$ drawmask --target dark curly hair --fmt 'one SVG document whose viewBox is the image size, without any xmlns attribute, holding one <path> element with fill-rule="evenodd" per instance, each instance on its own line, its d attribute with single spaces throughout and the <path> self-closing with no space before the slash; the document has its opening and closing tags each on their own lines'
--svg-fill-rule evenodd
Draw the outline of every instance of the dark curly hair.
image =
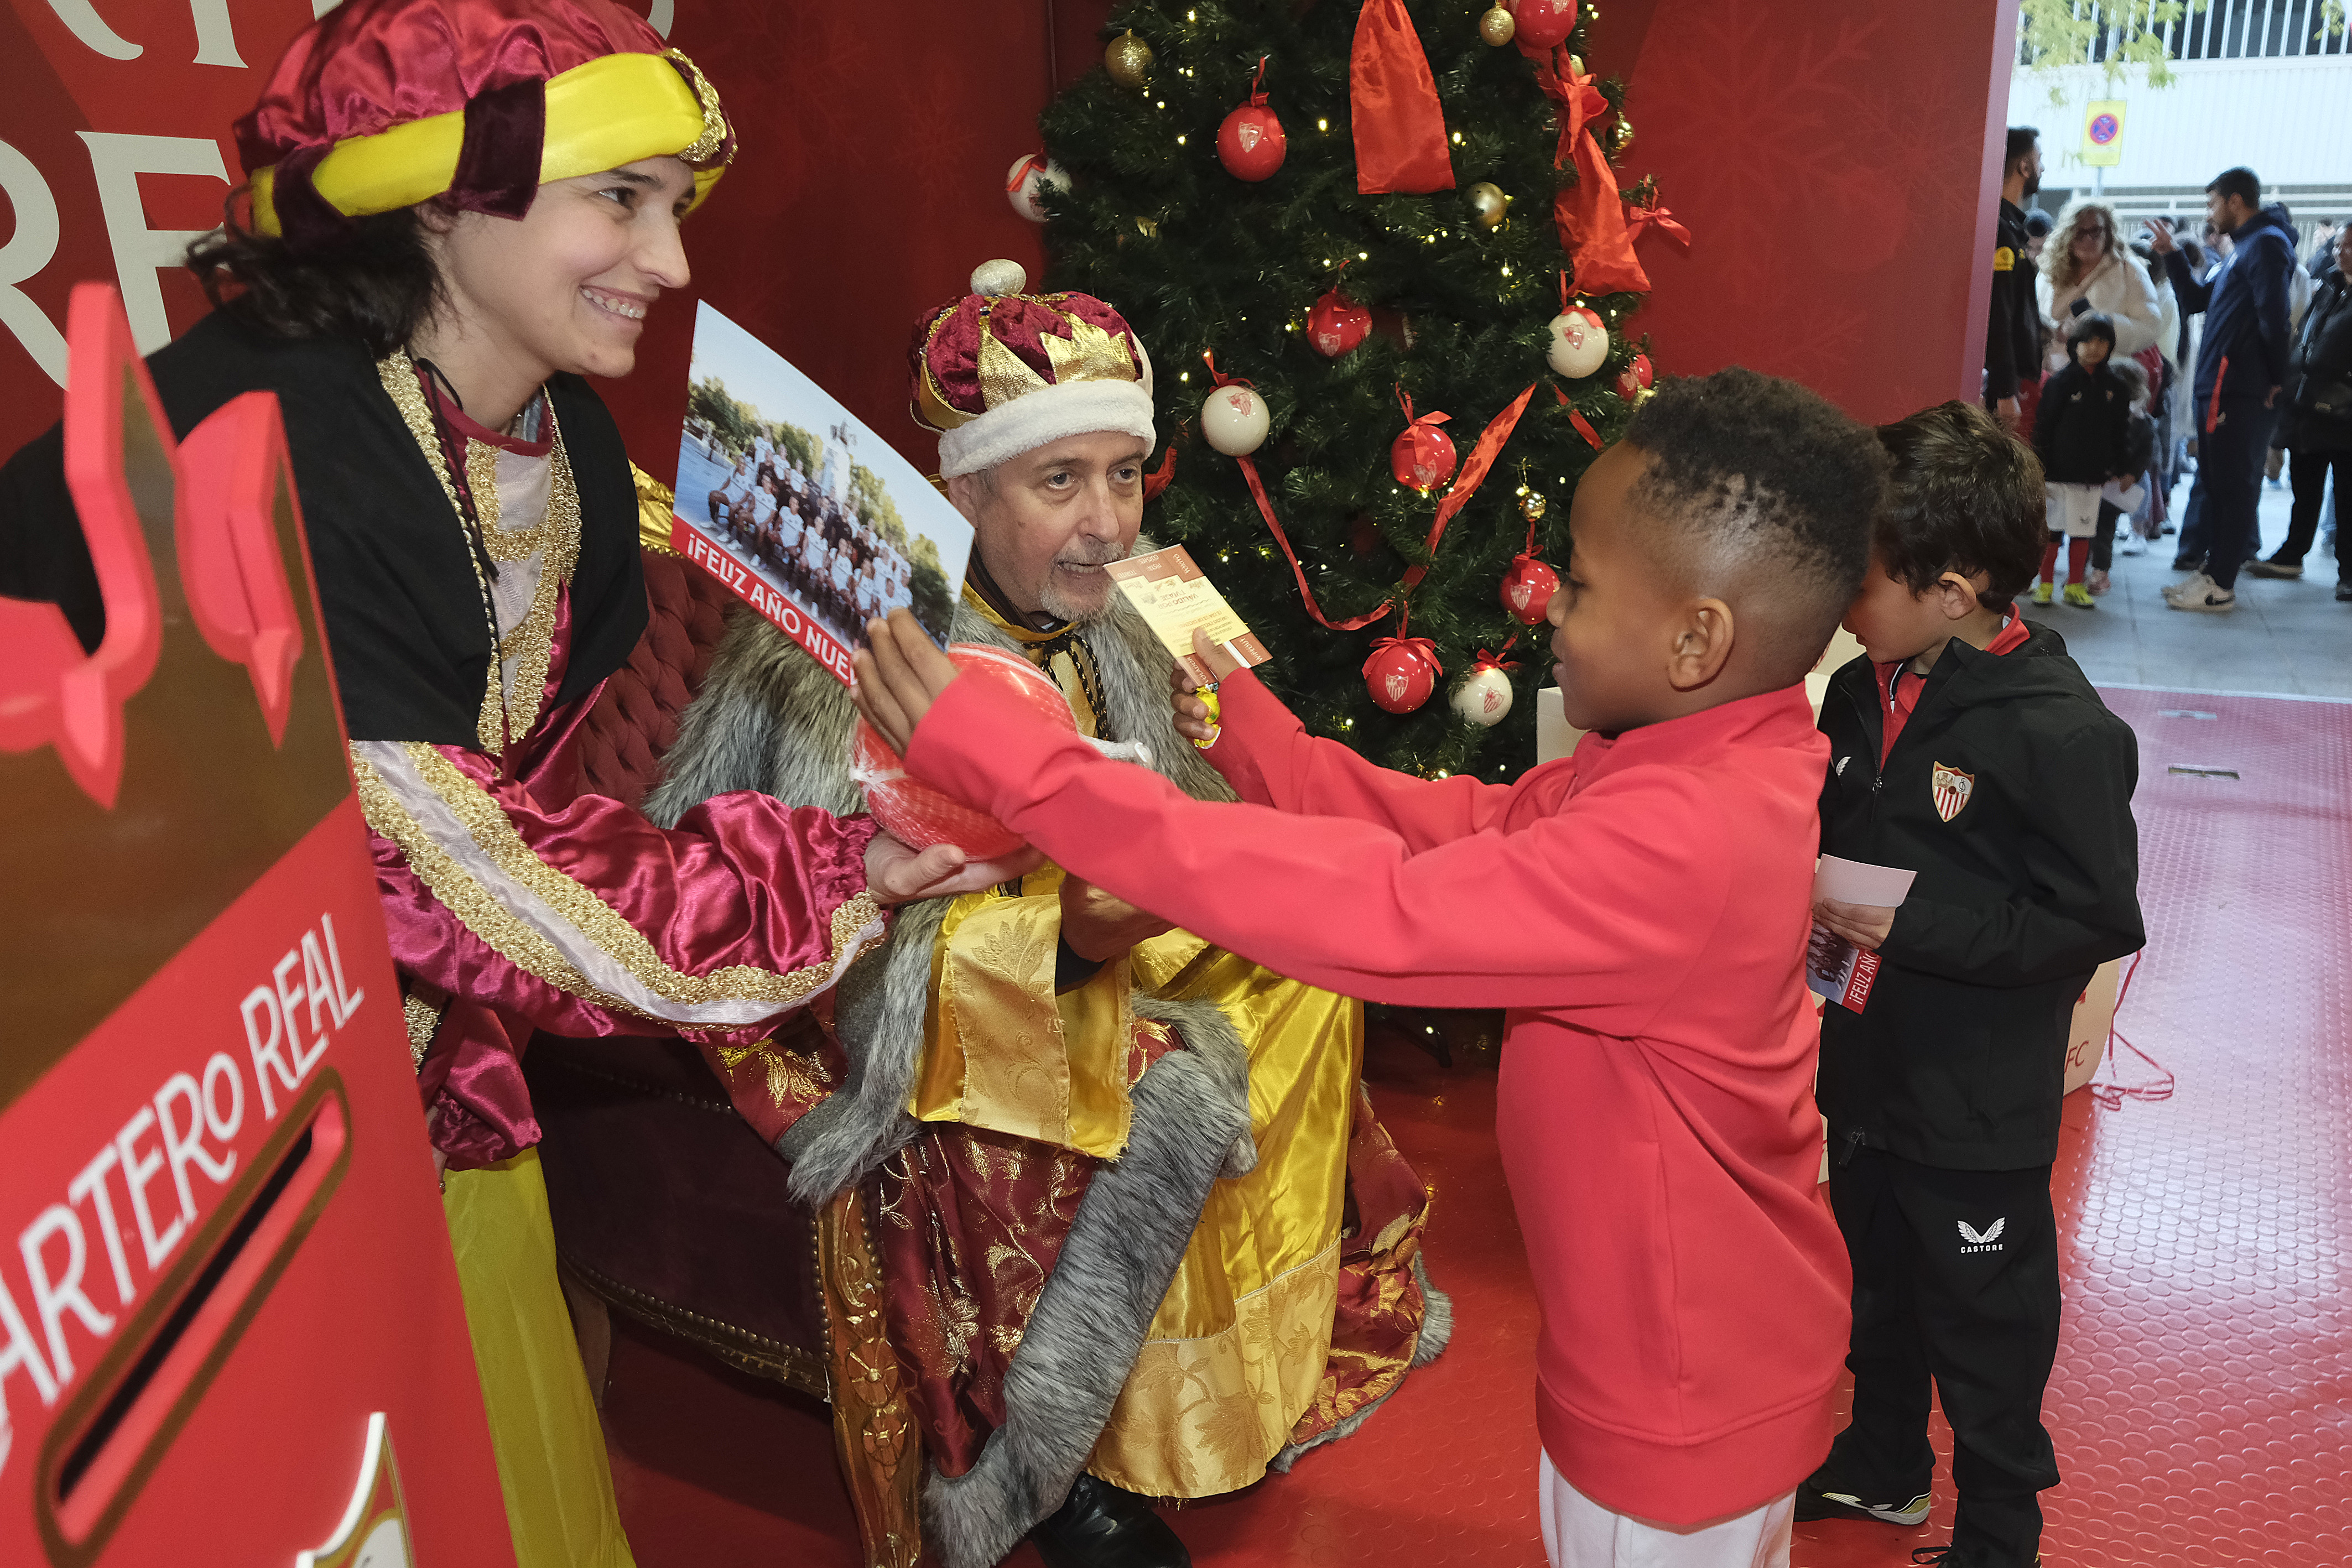
<svg viewBox="0 0 2352 1568">
<path fill-rule="evenodd" d="M 1947 572 L 1986 576 L 1990 583 L 1979 602 L 2005 611 L 2039 572 L 2047 525 L 2042 465 L 2031 447 L 2009 435 L 1981 407 L 1952 400 L 1879 427 L 1878 437 L 1893 464 L 1888 502 L 1876 521 L 1873 540 L 1877 567 L 1916 593 L 1926 592 Z"/>
<path fill-rule="evenodd" d="M 258 332 L 287 339 L 341 338 L 358 340 L 379 360 L 408 343 L 442 300 L 442 281 L 426 243 L 423 208 L 412 207 L 352 219 L 336 238 L 297 247 L 279 236 L 256 233 L 242 221 L 234 194 L 223 225 L 192 243 L 184 261 L 215 308 Z"/>
<path fill-rule="evenodd" d="M 1661 526 L 1654 537 L 1662 563 L 1694 589 L 1723 597 L 1733 605 L 1741 627 L 1760 637 L 1761 669 L 1792 685 L 1816 662 L 1858 591 L 1868 565 L 1871 525 L 1882 504 L 1889 463 L 1871 431 L 1823 398 L 1795 382 L 1733 366 L 1706 377 L 1670 380 L 1636 412 L 1624 439 L 1649 457 L 1648 470 L 1628 491 L 1628 501 Z"/>
</svg>

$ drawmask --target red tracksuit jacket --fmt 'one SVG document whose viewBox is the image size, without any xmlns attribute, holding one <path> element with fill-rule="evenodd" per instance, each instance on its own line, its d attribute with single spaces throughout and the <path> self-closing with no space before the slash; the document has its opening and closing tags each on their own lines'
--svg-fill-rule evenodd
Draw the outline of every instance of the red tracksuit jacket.
<svg viewBox="0 0 2352 1568">
<path fill-rule="evenodd" d="M 919 727 L 908 768 L 1000 818 L 1063 867 L 1223 946 L 1308 984 L 1394 1004 L 1509 1009 L 1498 1095 L 1499 1145 L 1538 1294 L 1538 1405 L 1542 1443 L 1563 1477 L 1612 1511 L 1681 1524 L 1743 1511 L 1790 1490 L 1825 1457 L 1848 1325 L 1849 1264 L 1816 1183 L 1822 1138 L 1812 1096 L 1818 1025 L 1801 974 L 1826 749 L 1799 686 L 1616 736 L 1586 736 L 1573 757 L 1536 768 L 1507 788 L 1460 778 L 1433 783 L 1378 768 L 1338 744 L 1312 738 L 1256 679 L 1242 673 L 1223 685 L 1223 735 L 1208 755 L 1251 805 L 1196 803 L 1149 770 L 1105 759 L 1081 738 L 1038 725 L 989 683 L 957 680 Z"/>
</svg>

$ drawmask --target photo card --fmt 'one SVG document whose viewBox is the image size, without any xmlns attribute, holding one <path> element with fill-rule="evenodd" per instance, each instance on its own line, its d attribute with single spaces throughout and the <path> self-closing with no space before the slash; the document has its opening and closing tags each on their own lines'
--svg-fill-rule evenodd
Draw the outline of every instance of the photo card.
<svg viewBox="0 0 2352 1568">
<path fill-rule="evenodd" d="M 971 526 L 921 474 L 807 376 L 706 302 L 699 302 L 673 507 L 672 545 L 789 636 L 845 685 L 868 619 L 907 607 L 940 647 L 946 647 L 972 542 Z"/>
</svg>

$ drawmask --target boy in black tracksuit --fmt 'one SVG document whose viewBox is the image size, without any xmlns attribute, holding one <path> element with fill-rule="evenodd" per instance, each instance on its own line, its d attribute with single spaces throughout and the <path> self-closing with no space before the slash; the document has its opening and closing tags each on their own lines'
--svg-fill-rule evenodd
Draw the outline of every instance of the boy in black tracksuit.
<svg viewBox="0 0 2352 1568">
<path fill-rule="evenodd" d="M 2068 330 L 2069 364 L 2044 382 L 2032 441 L 2044 472 L 2048 537 L 2041 559 L 2035 603 L 2051 603 L 2059 542 L 2070 544 L 2066 602 L 2079 608 L 2095 608 L 2086 580 L 2101 507 L 2100 490 L 2108 481 L 2131 475 L 2128 447 L 2133 392 L 2110 361 L 2116 342 L 2112 319 L 2096 311 L 2076 317 Z"/>
<path fill-rule="evenodd" d="M 1820 719 L 1832 755 L 1821 801 L 1822 852 L 1917 873 L 1897 910 L 1822 903 L 1816 919 L 1882 958 L 1863 1012 L 1824 1007 L 1818 1100 L 1830 1124 L 1831 1197 L 1853 1264 L 1853 1421 L 1798 1495 L 1798 1518 L 1865 1517 L 1914 1525 L 1926 1516 L 1933 1461 L 1927 1433 L 1932 1376 L 1954 1432 L 1958 1511 L 1945 1568 L 2022 1568 L 2035 1562 L 2042 1519 L 2036 1494 L 2060 1479 L 2039 1407 L 2056 1347 L 2060 1285 L 2050 1191 L 2072 1009 L 2097 966 L 2143 945 L 2131 796 L 2138 768 L 2136 737 L 2105 709 L 2054 632 L 2019 618 L 2013 599 L 2035 576 L 2045 521 L 2040 465 L 1979 411 L 1954 402 L 1881 429 L 1895 466 L 1891 502 L 1875 528 L 1873 567 L 1845 623 L 1867 651 L 1833 676 Z"/>
</svg>

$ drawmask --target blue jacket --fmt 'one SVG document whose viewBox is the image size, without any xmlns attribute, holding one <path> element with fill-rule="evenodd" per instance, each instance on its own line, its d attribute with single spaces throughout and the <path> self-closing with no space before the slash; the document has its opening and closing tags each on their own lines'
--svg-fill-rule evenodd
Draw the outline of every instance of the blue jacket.
<svg viewBox="0 0 2352 1568">
<path fill-rule="evenodd" d="M 2210 430 L 2215 411 L 2225 403 L 2257 402 L 2288 380 L 2290 275 L 2297 268 L 2295 229 L 2276 204 L 2263 209 L 2233 232 L 2231 254 L 2204 282 L 2195 279 L 2179 249 L 2166 254 L 2165 263 L 2183 314 L 2205 313 L 2192 392 L 2197 430 Z"/>
</svg>

